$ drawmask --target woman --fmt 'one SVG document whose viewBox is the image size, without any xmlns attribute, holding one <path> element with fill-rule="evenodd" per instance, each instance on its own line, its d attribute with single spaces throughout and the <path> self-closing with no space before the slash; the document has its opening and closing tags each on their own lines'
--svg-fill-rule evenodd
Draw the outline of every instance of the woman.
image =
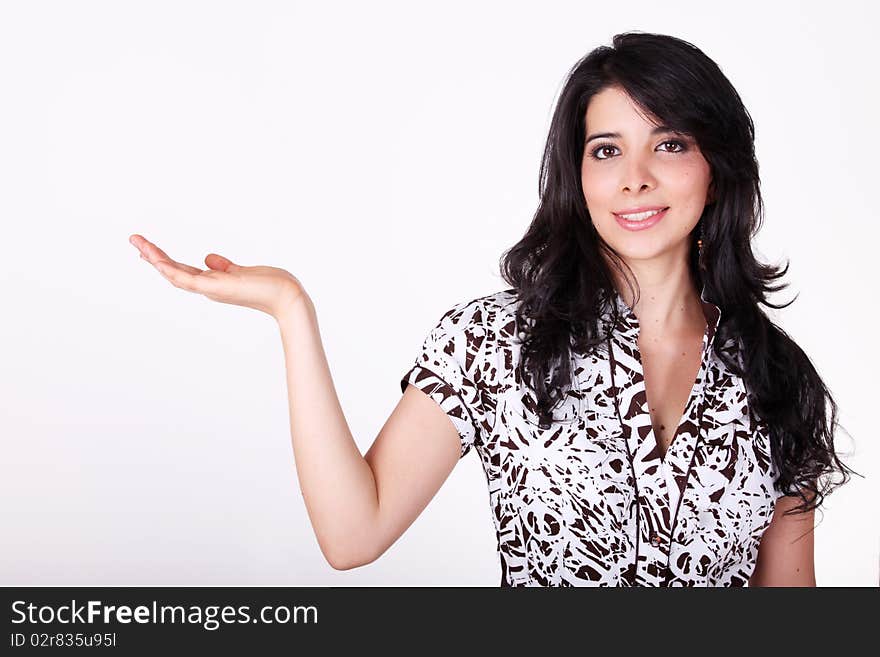
<svg viewBox="0 0 880 657">
<path fill-rule="evenodd" d="M 405 531 L 436 493 L 459 459 L 474 446 L 486 473 L 502 568 L 502 586 L 651 585 L 815 585 L 812 532 L 814 511 L 835 485 L 822 479 L 836 471 L 849 476 L 833 450 L 836 404 L 803 351 L 759 309 L 767 294 L 786 271 L 757 262 L 750 245 L 762 213 L 753 124 L 736 91 L 715 64 L 692 44 L 664 35 L 626 33 L 588 54 L 570 73 L 555 110 L 541 168 L 540 205 L 526 235 L 502 259 L 502 274 L 512 288 L 455 305 L 430 332 L 413 366 L 400 381 L 403 396 L 366 455 L 360 455 L 340 408 L 320 339 L 314 305 L 294 275 L 273 267 L 243 267 L 213 253 L 206 258 L 207 271 L 180 264 L 137 234 L 130 241 L 175 286 L 271 314 L 279 324 L 286 361 L 293 448 L 301 489 L 320 547 L 332 567 L 345 570 L 374 561 Z"/>
</svg>

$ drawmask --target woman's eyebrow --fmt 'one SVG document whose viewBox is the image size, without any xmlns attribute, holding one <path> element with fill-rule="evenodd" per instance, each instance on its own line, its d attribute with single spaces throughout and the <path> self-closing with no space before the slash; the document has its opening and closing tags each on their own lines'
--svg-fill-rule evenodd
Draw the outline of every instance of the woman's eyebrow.
<svg viewBox="0 0 880 657">
<path fill-rule="evenodd" d="M 595 139 L 602 138 L 619 138 L 621 137 L 620 133 L 614 132 L 608 132 L 606 133 L 596 133 L 588 137 L 585 141 L 586 144 Z M 651 134 L 652 136 L 663 133 L 677 132 L 668 126 L 658 126 L 652 130 Z"/>
</svg>

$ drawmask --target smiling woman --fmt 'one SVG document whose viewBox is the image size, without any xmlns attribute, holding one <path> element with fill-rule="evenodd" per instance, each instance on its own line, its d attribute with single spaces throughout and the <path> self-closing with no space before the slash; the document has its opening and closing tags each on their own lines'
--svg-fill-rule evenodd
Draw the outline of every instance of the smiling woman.
<svg viewBox="0 0 880 657">
<path fill-rule="evenodd" d="M 331 566 L 342 571 L 374 561 L 398 539 L 433 498 L 460 458 L 473 449 L 485 468 L 504 586 L 677 586 L 814 585 L 812 513 L 833 486 L 829 474 L 848 472 L 833 450 L 836 404 L 805 354 L 761 309 L 784 271 L 756 261 L 750 242 L 760 222 L 761 201 L 752 122 L 733 87 L 714 63 L 693 45 L 666 35 L 627 33 L 590 53 L 572 69 L 555 110 L 541 166 L 539 207 L 524 237 L 503 256 L 500 269 L 511 288 L 457 304 L 441 315 L 399 383 L 402 397 L 365 456 L 360 454 L 340 405 L 321 341 L 315 306 L 295 276 L 276 267 L 239 265 L 216 253 L 205 257 L 206 270 L 180 263 L 138 234 L 130 242 L 174 286 L 272 315 L 279 324 L 286 364 L 291 436 L 299 483 L 320 548 Z"/>
<path fill-rule="evenodd" d="M 832 489 L 848 480 L 850 469 L 838 459 L 833 442 L 838 408 L 807 356 L 759 307 L 781 308 L 766 300 L 787 270 L 758 262 L 750 246 L 763 214 L 751 116 L 719 67 L 694 45 L 670 36 L 635 32 L 615 35 L 612 46 L 594 49 L 573 67 L 561 92 L 552 121 L 541 167 L 540 205 L 525 236 L 502 259 L 502 273 L 516 294 L 515 321 L 523 344 L 515 363 L 521 378 L 533 382 L 538 416 L 551 423 L 555 407 L 586 391 L 580 383 L 586 370 L 607 372 L 593 381 L 614 405 L 617 424 L 607 422 L 607 406 L 586 415 L 596 438 L 622 435 L 632 487 L 639 502 L 628 506 L 620 532 L 629 546 L 630 568 L 624 580 L 634 584 L 815 584 L 812 551 L 812 513 Z M 560 477 L 556 489 L 567 491 L 569 481 Z M 601 509 L 602 495 L 585 501 Z M 505 453 L 495 460 L 511 462 Z"/>
<path fill-rule="evenodd" d="M 653 271 L 662 259 L 669 265 L 678 263 L 683 274 L 690 246 L 689 238 L 711 197 L 711 167 L 694 140 L 665 126 L 658 126 L 640 110 L 623 88 L 613 84 L 598 93 L 590 101 L 585 118 L 586 130 L 595 132 L 586 139 L 586 152 L 581 168 L 581 179 L 586 205 L 594 226 L 603 240 L 627 261 L 650 262 Z M 635 275 L 643 285 L 647 274 L 643 269 Z M 629 194 L 621 194 L 621 182 L 630 186 Z M 603 126 L 616 126 L 613 132 L 601 130 Z M 646 189 L 636 189 L 640 183 Z"/>
</svg>

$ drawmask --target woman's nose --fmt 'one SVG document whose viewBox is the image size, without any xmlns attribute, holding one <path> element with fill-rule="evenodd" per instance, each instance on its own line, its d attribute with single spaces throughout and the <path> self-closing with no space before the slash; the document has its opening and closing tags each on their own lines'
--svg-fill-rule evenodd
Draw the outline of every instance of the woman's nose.
<svg viewBox="0 0 880 657">
<path fill-rule="evenodd" d="M 621 190 L 640 191 L 643 189 L 650 189 L 656 186 L 656 181 L 652 173 L 648 164 L 645 160 L 637 158 L 632 158 L 622 169 Z"/>
</svg>

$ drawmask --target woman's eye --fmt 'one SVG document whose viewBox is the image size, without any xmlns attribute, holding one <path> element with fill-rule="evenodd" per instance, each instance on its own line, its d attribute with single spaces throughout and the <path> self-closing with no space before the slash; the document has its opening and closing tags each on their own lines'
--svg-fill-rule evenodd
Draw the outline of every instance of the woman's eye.
<svg viewBox="0 0 880 657">
<path fill-rule="evenodd" d="M 685 144 L 677 140 L 669 140 L 662 143 L 661 145 L 672 144 L 680 148 L 679 150 L 671 151 L 669 152 L 681 152 L 685 150 Z"/>
<path fill-rule="evenodd" d="M 616 149 L 616 146 L 609 144 L 602 144 L 594 149 L 591 154 L 594 159 L 601 160 L 606 160 L 611 158 L 605 153 L 609 149 Z M 661 143 L 660 146 L 672 145 L 676 148 L 673 151 L 667 148 L 665 152 L 676 153 L 680 153 L 685 151 L 686 147 L 684 143 L 678 140 L 668 140 Z"/>
<path fill-rule="evenodd" d="M 601 160 L 610 159 L 607 157 L 603 157 L 598 154 L 602 153 L 608 149 L 612 149 L 617 148 L 610 144 L 603 144 L 595 148 L 592 152 L 592 156 L 594 159 Z"/>
</svg>

